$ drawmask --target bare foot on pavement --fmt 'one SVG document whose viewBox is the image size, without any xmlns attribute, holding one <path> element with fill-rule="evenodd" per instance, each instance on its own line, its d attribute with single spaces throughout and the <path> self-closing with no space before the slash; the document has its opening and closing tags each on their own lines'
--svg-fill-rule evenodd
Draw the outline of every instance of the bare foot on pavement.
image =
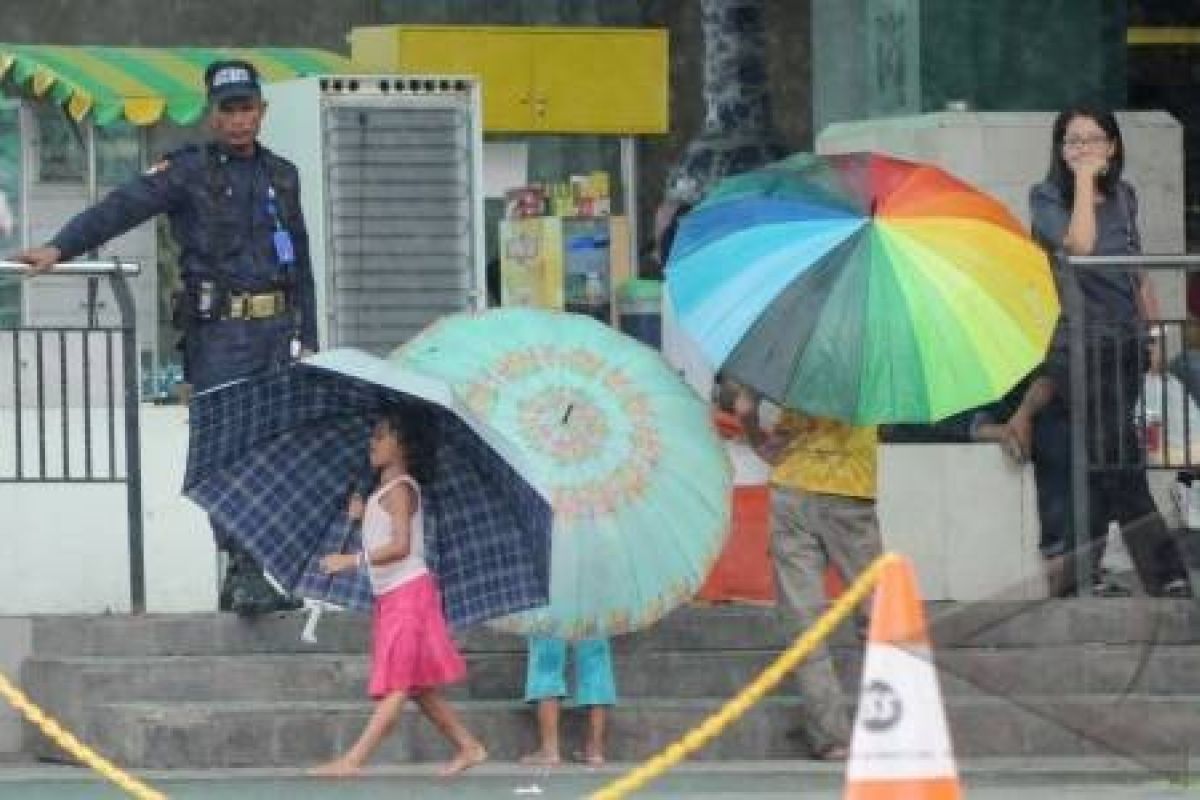
<svg viewBox="0 0 1200 800">
<path fill-rule="evenodd" d="M 317 777 L 345 778 L 359 775 L 361 771 L 361 766 L 346 759 L 338 759 L 312 768 L 307 771 L 307 774 Z"/>
<path fill-rule="evenodd" d="M 476 744 L 459 751 L 453 759 L 442 767 L 437 774 L 441 777 L 451 777 L 462 773 L 486 761 L 489 755 L 486 750 L 481 744 Z"/>
<path fill-rule="evenodd" d="M 605 757 L 601 751 L 588 748 L 582 755 L 581 761 L 589 767 L 598 767 L 603 766 L 606 762 Z"/>
<path fill-rule="evenodd" d="M 560 755 L 556 753 L 550 753 L 539 750 L 520 758 L 520 763 L 527 766 L 550 767 L 560 766 L 562 762 Z"/>
</svg>

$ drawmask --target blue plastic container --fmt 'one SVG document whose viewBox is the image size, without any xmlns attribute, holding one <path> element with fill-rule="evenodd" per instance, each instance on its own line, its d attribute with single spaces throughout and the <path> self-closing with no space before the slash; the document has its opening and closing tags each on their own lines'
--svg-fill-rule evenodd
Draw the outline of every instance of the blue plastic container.
<svg viewBox="0 0 1200 800">
<path fill-rule="evenodd" d="M 661 349 L 662 337 L 661 312 L 661 282 L 647 279 L 633 279 L 621 285 L 618 295 L 618 309 L 619 329 L 624 333 L 656 349 Z"/>
</svg>

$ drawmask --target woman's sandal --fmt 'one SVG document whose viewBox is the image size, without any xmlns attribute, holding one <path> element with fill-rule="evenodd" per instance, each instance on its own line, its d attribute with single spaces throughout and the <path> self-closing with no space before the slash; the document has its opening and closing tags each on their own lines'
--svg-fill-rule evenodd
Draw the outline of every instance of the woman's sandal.
<svg viewBox="0 0 1200 800">
<path fill-rule="evenodd" d="M 846 761 L 849 755 L 848 748 L 844 745 L 832 745 L 815 753 L 813 757 L 817 760 L 827 762 L 839 762 Z"/>
</svg>

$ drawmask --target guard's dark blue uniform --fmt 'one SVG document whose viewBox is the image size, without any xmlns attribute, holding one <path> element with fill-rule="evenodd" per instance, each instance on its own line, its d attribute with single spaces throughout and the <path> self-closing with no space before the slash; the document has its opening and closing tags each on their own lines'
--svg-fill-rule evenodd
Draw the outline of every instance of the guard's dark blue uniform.
<svg viewBox="0 0 1200 800">
<path fill-rule="evenodd" d="M 303 348 L 317 350 L 314 290 L 307 235 L 301 211 L 299 178 L 295 166 L 258 145 L 252 156 L 240 156 L 216 142 L 178 150 L 144 175 L 117 188 L 96 205 L 75 216 L 51 241 L 65 260 L 87 252 L 160 213 L 168 214 L 173 237 L 179 246 L 184 289 L 176 321 L 184 330 L 184 375 L 197 391 L 278 368 L 290 362 L 292 341 L 297 335 Z M 212 522 L 216 545 L 231 554 L 220 596 L 220 608 L 254 614 L 295 605 L 279 595 L 264 579 L 260 566 L 227 530 Z M 289 252 L 278 250 L 275 236 L 284 235 Z"/>
<path fill-rule="evenodd" d="M 259 145 L 252 157 L 239 156 L 218 143 L 178 150 L 144 175 L 117 188 L 96 205 L 75 216 L 51 241 L 67 260 L 86 252 L 160 213 L 168 213 L 173 237 L 178 244 L 185 295 L 185 371 L 196 392 L 288 363 L 293 334 L 307 350 L 317 350 L 315 303 L 307 235 L 301 211 L 299 177 L 295 166 Z M 229 312 L 231 299 L 281 290 L 286 300 L 280 313 L 260 318 L 237 318 Z M 295 256 L 291 264 L 281 264 L 272 237 L 281 224 L 290 236 Z M 211 319 L 199 319 L 197 306 L 202 283 L 213 287 Z"/>
<path fill-rule="evenodd" d="M 299 177 L 295 166 L 255 142 L 264 109 L 257 68 L 245 60 L 221 60 L 208 65 L 203 78 L 219 141 L 177 150 L 142 176 L 119 187 L 94 206 L 74 217 L 50 242 L 58 254 L 38 250 L 24 255 L 30 264 L 47 267 L 49 260 L 68 260 L 93 249 L 158 214 L 167 213 L 179 251 L 184 291 L 176 295 L 173 322 L 184 331 L 184 372 L 197 392 L 281 367 L 290 362 L 294 337 L 303 349 L 317 350 L 314 288 L 307 234 L 301 210 Z M 220 608 L 250 614 L 294 606 L 272 588 L 252 554 L 240 545 L 237 536 L 213 523 L 216 543 L 230 555 L 219 599 Z"/>
</svg>

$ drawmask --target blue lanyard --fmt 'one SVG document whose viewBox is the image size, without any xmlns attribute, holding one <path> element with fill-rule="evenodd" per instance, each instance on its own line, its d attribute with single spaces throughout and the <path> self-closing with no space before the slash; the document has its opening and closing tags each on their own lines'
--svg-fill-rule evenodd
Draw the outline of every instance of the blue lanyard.
<svg viewBox="0 0 1200 800">
<path fill-rule="evenodd" d="M 283 225 L 277 204 L 274 188 L 268 183 L 267 202 L 266 209 L 274 224 L 274 230 L 272 234 L 272 242 L 278 262 L 286 272 L 295 261 L 296 255 L 294 245 L 289 232 Z"/>
<path fill-rule="evenodd" d="M 268 214 L 271 218 L 276 231 L 285 231 L 276 201 L 276 196 L 275 191 L 272 185 L 268 184 L 266 209 Z"/>
</svg>

